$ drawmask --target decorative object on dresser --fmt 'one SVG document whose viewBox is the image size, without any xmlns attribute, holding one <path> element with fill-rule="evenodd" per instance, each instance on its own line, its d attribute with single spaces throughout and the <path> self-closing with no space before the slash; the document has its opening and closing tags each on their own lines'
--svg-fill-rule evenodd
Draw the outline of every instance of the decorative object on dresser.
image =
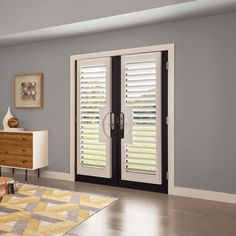
<svg viewBox="0 0 236 236">
<path fill-rule="evenodd" d="M 8 126 L 11 128 L 18 128 L 20 123 L 18 119 L 15 117 L 13 117 L 9 119 L 8 122 Z"/>
<path fill-rule="evenodd" d="M 0 171 L 2 167 L 13 168 L 13 175 L 15 169 L 25 169 L 25 181 L 27 181 L 27 170 L 38 170 L 38 178 L 40 173 L 39 169 L 48 166 L 48 131 L 28 131 L 10 132 L 0 131 Z"/>
<path fill-rule="evenodd" d="M 10 107 L 8 107 L 8 110 L 3 120 L 3 130 L 6 131 L 22 131 L 25 129 L 23 128 L 18 128 L 19 124 L 19 120 L 15 117 L 12 116 L 14 115 L 12 115 Z"/>
<path fill-rule="evenodd" d="M 5 130 L 9 130 L 9 125 L 8 124 L 9 118 L 10 120 L 13 116 L 11 112 L 10 107 L 8 107 L 8 110 L 6 114 L 3 119 L 3 129 Z"/>
<path fill-rule="evenodd" d="M 37 73 L 33 74 L 25 74 L 15 75 L 14 80 L 14 103 L 16 108 L 42 108 L 43 106 L 43 74 L 41 73 Z"/>
</svg>

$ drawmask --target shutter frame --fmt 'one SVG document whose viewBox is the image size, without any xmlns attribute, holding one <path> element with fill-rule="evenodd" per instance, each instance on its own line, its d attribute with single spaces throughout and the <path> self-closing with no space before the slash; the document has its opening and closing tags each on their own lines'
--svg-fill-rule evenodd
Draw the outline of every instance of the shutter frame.
<svg viewBox="0 0 236 236">
<path fill-rule="evenodd" d="M 122 77 L 121 81 L 122 95 L 121 107 L 122 113 L 128 107 L 133 110 L 132 121 L 128 121 L 133 124 L 132 139 L 132 143 L 127 142 L 126 137 L 122 140 L 121 161 L 122 171 L 121 175 L 123 180 L 158 184 L 162 184 L 162 174 L 161 163 L 162 159 L 161 144 L 161 52 L 153 52 L 155 53 L 150 53 L 127 55 L 122 56 Z M 146 136 L 139 135 L 141 127 L 145 127 L 143 132 Z M 149 130 L 153 129 L 153 125 L 155 125 L 155 130 Z M 155 68 L 155 72 L 153 75 L 153 68 Z M 140 150 L 142 146 L 144 150 Z"/>
<path fill-rule="evenodd" d="M 111 109 L 111 57 L 104 57 L 106 58 L 101 58 L 82 60 L 77 61 L 78 68 L 77 71 L 77 174 L 91 176 L 107 178 L 111 178 L 112 175 L 111 170 L 111 140 L 102 133 L 101 135 L 103 122 L 102 122 L 106 114 L 101 113 L 101 110 L 105 108 L 108 113 Z"/>
</svg>

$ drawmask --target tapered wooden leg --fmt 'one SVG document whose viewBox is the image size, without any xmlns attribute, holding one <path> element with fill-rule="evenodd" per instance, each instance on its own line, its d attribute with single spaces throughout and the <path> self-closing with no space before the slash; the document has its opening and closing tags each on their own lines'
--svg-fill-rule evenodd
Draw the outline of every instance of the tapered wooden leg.
<svg viewBox="0 0 236 236">
<path fill-rule="evenodd" d="M 15 169 L 13 168 L 12 168 L 12 175 L 13 177 L 15 173 Z"/>
<path fill-rule="evenodd" d="M 40 169 L 38 169 L 38 179 L 40 176 Z"/>
<path fill-rule="evenodd" d="M 27 170 L 25 170 L 25 182 L 27 182 Z"/>
</svg>

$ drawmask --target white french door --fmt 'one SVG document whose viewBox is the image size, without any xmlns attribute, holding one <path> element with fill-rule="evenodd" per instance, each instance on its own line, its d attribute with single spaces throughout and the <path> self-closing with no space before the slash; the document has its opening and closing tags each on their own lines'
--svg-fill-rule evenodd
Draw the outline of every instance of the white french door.
<svg viewBox="0 0 236 236">
<path fill-rule="evenodd" d="M 142 53 L 100 58 L 77 60 L 77 176 L 77 180 L 109 184 L 113 185 L 146 189 L 157 191 L 166 192 L 168 183 L 165 175 L 167 171 L 167 142 L 168 138 L 167 133 L 166 119 L 167 113 L 167 89 L 168 85 L 167 78 L 167 69 L 165 64 L 168 59 L 168 52 L 150 52 L 148 53 Z"/>
<path fill-rule="evenodd" d="M 162 171 L 161 128 L 161 52 L 155 52 L 157 53 L 152 53 L 128 55 L 122 56 L 121 63 L 121 69 L 122 73 L 121 78 L 121 111 L 124 115 L 124 137 L 121 143 L 121 178 L 124 180 L 147 183 L 160 184 L 162 183 Z"/>
<path fill-rule="evenodd" d="M 103 58 L 86 60 L 78 60 L 77 63 L 77 174 L 100 177 L 111 178 L 111 149 L 110 126 L 111 98 L 111 59 L 107 57 Z"/>
</svg>

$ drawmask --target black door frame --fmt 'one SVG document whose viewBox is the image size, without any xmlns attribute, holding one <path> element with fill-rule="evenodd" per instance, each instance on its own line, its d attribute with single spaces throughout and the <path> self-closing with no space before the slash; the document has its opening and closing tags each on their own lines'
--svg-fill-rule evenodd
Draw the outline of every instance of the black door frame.
<svg viewBox="0 0 236 236">
<path fill-rule="evenodd" d="M 162 129 L 162 184 L 160 185 L 121 180 L 121 140 L 122 134 L 119 128 L 119 120 L 121 109 L 121 56 L 116 56 L 112 57 L 112 112 L 115 116 L 115 129 L 111 131 L 112 141 L 112 177 L 111 179 L 99 177 L 80 175 L 77 174 L 77 165 L 75 165 L 75 180 L 77 181 L 108 185 L 113 186 L 121 187 L 144 190 L 164 193 L 168 193 L 168 180 L 167 176 L 168 170 L 168 127 L 166 123 L 166 118 L 168 114 L 168 72 L 167 68 L 168 56 L 168 51 L 162 51 L 162 76 L 161 80 L 162 88 Z M 76 113 L 77 111 L 77 99 L 75 95 L 76 100 L 75 101 Z M 77 163 L 77 152 L 75 152 L 75 158 Z M 77 86 L 75 86 L 76 90 L 75 94 L 77 94 Z M 75 129 L 77 132 L 77 122 Z M 75 141 L 77 145 L 77 140 L 75 140 Z M 75 132 L 76 137 L 78 136 Z"/>
</svg>

